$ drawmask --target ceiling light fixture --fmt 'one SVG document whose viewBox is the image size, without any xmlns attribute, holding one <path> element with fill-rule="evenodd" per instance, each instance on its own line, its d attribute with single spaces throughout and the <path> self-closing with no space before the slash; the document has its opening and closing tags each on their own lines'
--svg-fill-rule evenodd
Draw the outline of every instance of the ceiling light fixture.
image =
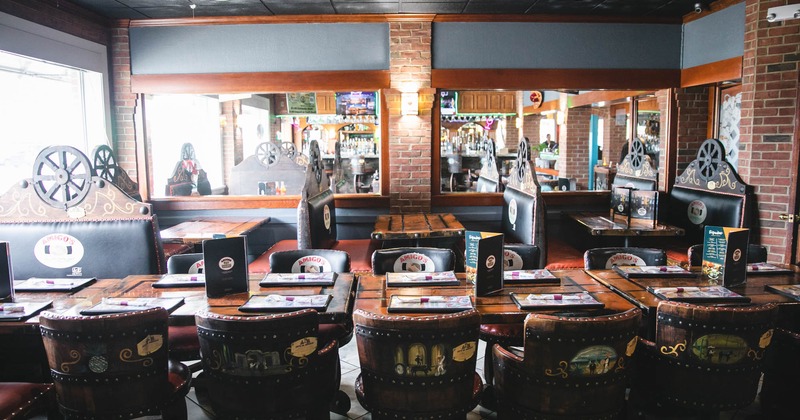
<svg viewBox="0 0 800 420">
<path fill-rule="evenodd" d="M 800 4 L 795 4 L 793 5 L 788 5 L 770 8 L 768 9 L 768 13 L 766 17 L 766 20 L 771 23 L 774 22 L 778 22 L 787 20 L 800 18 Z"/>
</svg>

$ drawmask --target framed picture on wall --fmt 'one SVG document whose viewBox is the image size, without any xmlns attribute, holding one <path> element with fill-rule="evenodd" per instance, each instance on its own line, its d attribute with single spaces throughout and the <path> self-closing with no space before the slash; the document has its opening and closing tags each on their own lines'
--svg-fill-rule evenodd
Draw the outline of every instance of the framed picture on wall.
<svg viewBox="0 0 800 420">
<path fill-rule="evenodd" d="M 741 100 L 741 93 L 742 89 L 741 85 L 720 89 L 719 104 L 718 139 L 724 144 L 726 155 L 726 159 L 734 168 L 738 168 L 738 157 L 740 138 Z"/>
</svg>

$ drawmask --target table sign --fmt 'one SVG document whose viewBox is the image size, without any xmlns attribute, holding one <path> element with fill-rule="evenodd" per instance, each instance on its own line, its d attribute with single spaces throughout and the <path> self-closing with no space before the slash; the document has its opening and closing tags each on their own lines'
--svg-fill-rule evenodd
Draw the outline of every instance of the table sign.
<svg viewBox="0 0 800 420">
<path fill-rule="evenodd" d="M 203 241 L 203 259 L 205 263 L 206 295 L 210 298 L 216 298 L 231 294 L 249 292 L 246 246 L 246 238 L 241 236 L 208 240 Z"/>
<path fill-rule="evenodd" d="M 502 233 L 469 231 L 465 234 L 466 248 L 466 267 L 467 279 L 475 283 L 475 296 L 486 296 L 503 289 L 503 245 L 504 237 Z"/>
<path fill-rule="evenodd" d="M 746 303 L 751 301 L 750 297 L 743 296 L 722 286 L 704 286 L 702 287 L 647 287 L 647 290 L 661 299 L 675 301 L 691 303 L 706 303 L 737 302 Z"/>
<path fill-rule="evenodd" d="M 286 312 L 295 311 L 303 309 L 314 309 L 320 312 L 324 312 L 333 296 L 329 294 L 309 295 L 287 295 L 272 294 L 268 295 L 255 295 L 251 297 L 241 306 L 238 309 L 243 312 Z"/>
<path fill-rule="evenodd" d="M 10 243 L 3 241 L 5 242 L 0 242 L 0 301 L 12 301 L 14 297 L 13 275 L 10 249 Z"/>
<path fill-rule="evenodd" d="M 655 228 L 657 224 L 658 191 L 632 190 L 630 196 L 631 203 L 630 210 L 630 226 L 634 227 L 651 228 Z"/>
<path fill-rule="evenodd" d="M 535 294 L 517 294 L 512 292 L 510 296 L 520 309 L 557 309 L 572 308 L 595 309 L 603 308 L 605 305 L 597 300 L 587 292 L 558 294 L 559 293 Z"/>
<path fill-rule="evenodd" d="M 205 287 L 206 283 L 204 274 L 191 274 L 181 273 L 179 274 L 168 274 L 164 275 L 157 281 L 153 283 L 152 287 L 157 288 L 168 288 L 191 287 Z"/>
<path fill-rule="evenodd" d="M 747 266 L 747 251 L 749 236 L 749 229 L 711 226 L 705 226 L 703 252 L 702 273 L 711 280 L 715 280 L 724 286 L 730 287 L 745 283 Z"/>
<path fill-rule="evenodd" d="M 766 285 L 765 290 L 771 291 L 793 299 L 800 301 L 800 285 Z"/>
<path fill-rule="evenodd" d="M 612 222 L 622 224 L 627 227 L 630 223 L 631 203 L 631 197 L 632 189 L 625 187 L 614 187 L 611 194 L 610 215 Z"/>
<path fill-rule="evenodd" d="M 531 270 L 508 270 L 504 271 L 504 283 L 509 284 L 560 284 L 560 278 L 555 276 L 548 269 L 533 269 Z"/>
<path fill-rule="evenodd" d="M 634 278 L 649 278 L 672 277 L 695 277 L 698 275 L 679 266 L 624 266 L 614 265 L 612 269 L 627 279 Z"/>
<path fill-rule="evenodd" d="M 268 273 L 258 284 L 263 287 L 282 286 L 330 286 L 334 284 L 338 273 L 331 272 L 321 272 L 319 273 Z"/>
<path fill-rule="evenodd" d="M 440 313 L 457 312 L 474 308 L 470 296 L 404 296 L 392 295 L 387 310 L 388 312 L 397 313 L 431 312 L 436 313 Z"/>
<path fill-rule="evenodd" d="M 438 286 L 458 286 L 460 282 L 453 271 L 447 271 L 445 272 L 417 272 L 413 273 L 405 272 L 392 272 L 386 273 L 387 287 L 403 287 L 408 286 L 415 287 Z"/>
</svg>

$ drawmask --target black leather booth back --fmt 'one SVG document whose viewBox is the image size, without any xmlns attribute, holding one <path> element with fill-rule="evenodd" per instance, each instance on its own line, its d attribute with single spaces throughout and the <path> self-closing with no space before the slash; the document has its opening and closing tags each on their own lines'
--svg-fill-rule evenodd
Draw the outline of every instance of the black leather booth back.
<svg viewBox="0 0 800 420">
<path fill-rule="evenodd" d="M 503 197 L 504 202 L 502 214 L 502 230 L 505 236 L 505 241 L 509 243 L 516 242 L 532 245 L 534 242 L 534 229 L 535 205 L 536 197 L 511 187 L 507 187 L 504 192 Z"/>
<path fill-rule="evenodd" d="M 203 253 L 188 253 L 186 254 L 178 254 L 170 256 L 167 261 L 167 273 L 172 274 L 188 274 L 203 273 L 204 271 L 203 267 L 201 266 L 194 268 L 192 267 L 203 260 Z"/>
<path fill-rule="evenodd" d="M 343 251 L 326 249 L 303 249 L 299 250 L 278 251 L 271 253 L 269 257 L 270 267 L 270 271 L 274 273 L 330 272 L 341 273 L 346 273 L 350 272 L 350 257 L 348 253 Z"/>
<path fill-rule="evenodd" d="M 504 270 L 526 270 L 543 268 L 540 265 L 540 252 L 539 247 L 535 245 L 519 244 L 504 244 Z"/>
<path fill-rule="evenodd" d="M 746 195 L 737 195 L 722 193 L 715 193 L 707 191 L 675 186 L 670 194 L 669 207 L 667 214 L 667 223 L 682 227 L 686 230 L 685 237 L 692 243 L 698 243 L 703 241 L 704 230 L 705 226 L 741 227 L 749 227 L 750 223 L 747 217 L 750 197 Z"/>
<path fill-rule="evenodd" d="M 443 248 L 423 247 L 413 247 L 409 248 L 393 248 L 376 250 L 372 256 L 372 268 L 374 274 L 384 274 L 388 272 L 433 272 L 450 271 L 454 270 L 455 259 L 455 255 L 452 250 Z"/>
<path fill-rule="evenodd" d="M 584 256 L 584 261 L 585 269 L 606 269 L 611 267 L 611 265 L 637 265 L 658 266 L 667 264 L 666 252 L 662 249 L 650 248 L 622 247 L 611 247 L 609 248 L 596 248 L 585 251 Z M 611 261 L 612 257 L 615 260 Z"/>
<path fill-rule="evenodd" d="M 159 234 L 157 219 L 153 218 L 65 221 L 0 223 L 0 240 L 10 242 L 13 272 L 16 279 L 26 279 L 32 277 L 71 277 L 123 278 L 135 274 L 160 274 L 164 272 L 164 256 Z"/>
<path fill-rule="evenodd" d="M 496 181 L 480 176 L 477 181 L 476 192 L 483 193 L 491 193 L 498 192 L 498 184 Z"/>
<path fill-rule="evenodd" d="M 614 187 L 626 187 L 646 191 L 653 191 L 657 190 L 657 180 L 653 179 L 643 178 L 631 176 L 627 176 L 623 174 L 617 174 L 612 184 L 612 192 Z"/>
<path fill-rule="evenodd" d="M 308 199 L 309 226 L 311 239 L 311 248 L 316 249 L 327 249 L 331 248 L 336 244 L 337 238 L 334 198 L 333 192 L 329 190 L 325 190 L 319 194 Z"/>
</svg>

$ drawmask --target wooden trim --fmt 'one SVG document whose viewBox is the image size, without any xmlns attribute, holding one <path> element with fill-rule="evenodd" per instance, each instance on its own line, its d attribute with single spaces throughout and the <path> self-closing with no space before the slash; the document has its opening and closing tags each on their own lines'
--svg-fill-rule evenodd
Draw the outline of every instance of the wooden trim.
<svg viewBox="0 0 800 420">
<path fill-rule="evenodd" d="M 670 193 L 677 174 L 678 127 L 677 114 L 677 101 L 674 87 L 673 89 L 669 89 L 669 97 L 667 102 L 666 119 L 668 123 L 666 138 L 666 149 L 664 165 L 665 171 L 664 190 L 668 193 Z"/>
<path fill-rule="evenodd" d="M 386 91 L 382 90 L 380 93 L 381 102 L 380 103 L 380 128 L 381 132 L 380 157 L 380 174 L 381 196 L 387 198 L 387 207 L 388 205 L 388 197 L 390 193 L 390 168 L 389 163 L 390 159 L 389 124 L 389 108 Z"/>
<path fill-rule="evenodd" d="M 680 87 L 688 87 L 716 83 L 725 81 L 738 80 L 742 78 L 742 55 L 728 59 L 684 69 L 680 73 Z"/>
<path fill-rule="evenodd" d="M 383 16 L 387 22 L 430 22 L 434 21 L 436 14 L 388 14 Z"/>
<path fill-rule="evenodd" d="M 708 86 L 707 129 L 706 138 L 718 138 L 716 131 L 718 131 L 719 111 L 720 89 L 719 87 L 715 85 Z"/>
<path fill-rule="evenodd" d="M 431 114 L 431 137 L 432 141 L 431 162 L 431 196 L 434 197 L 442 194 L 441 187 L 441 121 L 440 90 L 437 89 L 434 95 L 433 106 Z M 432 199 L 431 206 L 434 205 Z"/>
<path fill-rule="evenodd" d="M 736 4 L 743 2 L 745 0 L 719 0 L 713 2 L 705 9 L 700 13 L 691 12 L 683 16 L 682 23 L 686 23 L 697 20 L 719 11 Z"/>
<path fill-rule="evenodd" d="M 503 89 L 516 90 L 569 88 L 574 89 L 625 89 L 650 91 L 679 86 L 681 74 L 679 69 L 432 69 L 431 86 L 446 89 Z"/>
<path fill-rule="evenodd" d="M 387 23 L 387 15 L 373 14 L 350 14 L 346 15 L 296 15 L 274 16 L 226 16 L 186 18 L 130 20 L 129 27 L 161 27 L 223 25 L 268 24 L 338 23 Z"/>
<path fill-rule="evenodd" d="M 344 71 L 281 72 L 231 73 L 207 74 L 177 74 L 131 75 L 131 91 L 135 93 L 208 94 L 264 92 L 281 92 L 355 90 L 378 90 L 390 87 L 390 70 L 348 70 Z"/>
<path fill-rule="evenodd" d="M 800 259 L 800 223 L 796 221 L 794 223 L 786 221 L 785 233 L 785 243 L 789 245 L 785 247 L 782 262 L 789 262 L 795 265 Z M 797 179 L 798 167 L 800 167 L 800 148 L 792 147 L 792 156 L 790 172 L 794 176 L 790 176 L 790 184 L 788 202 L 788 206 L 789 214 L 798 214 L 800 211 L 800 203 L 797 202 L 800 197 L 800 184 Z M 800 90 L 796 88 L 794 136 L 792 144 L 796 143 L 800 136 L 800 124 L 797 123 L 800 119 Z M 798 87 L 800 85 L 800 72 L 797 76 Z"/>
<path fill-rule="evenodd" d="M 628 16 L 601 16 L 579 15 L 528 14 L 524 15 L 520 14 L 436 14 L 432 22 L 535 22 L 558 23 L 631 23 L 640 24 L 644 23 L 669 24 L 681 24 L 681 18 L 664 17 Z"/>
<path fill-rule="evenodd" d="M 652 93 L 652 91 L 642 91 L 619 90 L 615 91 L 593 91 L 570 97 L 569 102 L 569 108 L 590 105 L 600 102 L 609 102 Z"/>
<path fill-rule="evenodd" d="M 274 208 L 296 208 L 300 200 L 300 195 L 278 197 L 250 196 L 214 196 L 157 198 L 150 200 L 155 212 L 164 211 L 212 210 Z M 338 195 L 335 198 L 335 206 L 339 208 L 389 208 L 389 198 L 385 196 Z"/>
</svg>

